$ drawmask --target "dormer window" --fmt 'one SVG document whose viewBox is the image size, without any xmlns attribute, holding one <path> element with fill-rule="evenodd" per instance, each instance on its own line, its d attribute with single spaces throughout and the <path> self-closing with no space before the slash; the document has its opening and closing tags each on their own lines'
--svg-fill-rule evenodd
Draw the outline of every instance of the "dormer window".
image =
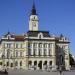
<svg viewBox="0 0 75 75">
<path fill-rule="evenodd" d="M 41 35 L 39 35 L 39 39 L 41 39 Z"/>
<path fill-rule="evenodd" d="M 43 38 L 43 34 L 41 33 L 38 34 L 39 39 Z"/>
</svg>

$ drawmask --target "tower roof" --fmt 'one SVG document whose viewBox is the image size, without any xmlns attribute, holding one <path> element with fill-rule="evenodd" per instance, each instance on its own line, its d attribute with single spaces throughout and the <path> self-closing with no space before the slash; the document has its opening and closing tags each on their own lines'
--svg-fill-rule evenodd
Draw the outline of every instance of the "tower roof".
<svg viewBox="0 0 75 75">
<path fill-rule="evenodd" d="M 32 15 L 36 15 L 36 11 L 35 4 L 33 1 L 33 4 L 31 12 Z"/>
</svg>

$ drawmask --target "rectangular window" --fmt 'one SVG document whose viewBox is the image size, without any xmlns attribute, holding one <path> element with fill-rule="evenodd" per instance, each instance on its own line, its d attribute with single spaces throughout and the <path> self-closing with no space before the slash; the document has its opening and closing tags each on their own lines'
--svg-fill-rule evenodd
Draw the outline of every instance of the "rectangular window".
<svg viewBox="0 0 75 75">
<path fill-rule="evenodd" d="M 31 48 L 32 47 L 32 43 L 28 43 L 28 48 Z"/>
<path fill-rule="evenodd" d="M 34 48 L 33 53 L 34 56 L 37 55 L 37 49 L 35 49 Z"/>
<path fill-rule="evenodd" d="M 20 57 L 22 57 L 22 50 L 20 53 Z"/>
<path fill-rule="evenodd" d="M 20 61 L 20 66 L 22 66 L 22 61 Z"/>
<path fill-rule="evenodd" d="M 8 48 L 7 53 L 7 58 L 10 58 L 10 50 Z"/>
<path fill-rule="evenodd" d="M 0 65 L 2 65 L 2 62 L 0 62 Z"/>
<path fill-rule="evenodd" d="M 48 45 L 49 48 L 52 48 L 52 44 L 50 42 Z"/>
<path fill-rule="evenodd" d="M 7 48 L 10 48 L 11 47 L 11 43 L 7 43 Z"/>
<path fill-rule="evenodd" d="M 47 48 L 47 44 L 45 42 L 44 47 L 45 48 Z"/>
<path fill-rule="evenodd" d="M 23 46 L 24 45 L 20 44 L 20 48 L 23 48 Z"/>
<path fill-rule="evenodd" d="M 34 47 L 36 48 L 37 47 L 37 43 L 34 43 L 33 46 Z"/>
<path fill-rule="evenodd" d="M 39 49 L 39 56 L 43 55 L 42 54 L 42 49 Z"/>
<path fill-rule="evenodd" d="M 16 51 L 16 57 L 18 57 L 18 51 Z"/>
<path fill-rule="evenodd" d="M 44 56 L 48 55 L 47 54 L 47 49 L 44 49 Z"/>
<path fill-rule="evenodd" d="M 42 43 L 39 43 L 39 48 L 42 48 Z"/>
<path fill-rule="evenodd" d="M 31 49 L 28 49 L 28 55 L 31 56 Z"/>
<path fill-rule="evenodd" d="M 18 44 L 16 44 L 16 48 L 19 48 Z"/>
<path fill-rule="evenodd" d="M 7 66 L 9 66 L 9 60 L 7 63 Z"/>
<path fill-rule="evenodd" d="M 51 49 L 49 49 L 49 57 L 51 54 Z"/>
</svg>

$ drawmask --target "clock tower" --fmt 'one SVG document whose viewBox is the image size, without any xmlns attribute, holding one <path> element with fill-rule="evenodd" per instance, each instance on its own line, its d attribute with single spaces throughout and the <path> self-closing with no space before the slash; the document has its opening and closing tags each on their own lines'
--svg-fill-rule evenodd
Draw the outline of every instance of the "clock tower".
<svg viewBox="0 0 75 75">
<path fill-rule="evenodd" d="M 38 31 L 38 18 L 35 7 L 35 4 L 33 2 L 33 8 L 32 6 L 31 14 L 29 20 L 29 31 Z"/>
</svg>

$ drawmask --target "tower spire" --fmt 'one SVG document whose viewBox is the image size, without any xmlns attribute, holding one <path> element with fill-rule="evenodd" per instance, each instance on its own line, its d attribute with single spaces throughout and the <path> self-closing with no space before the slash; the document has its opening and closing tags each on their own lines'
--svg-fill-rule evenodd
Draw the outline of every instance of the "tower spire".
<svg viewBox="0 0 75 75">
<path fill-rule="evenodd" d="M 36 15 L 36 10 L 34 1 L 33 0 L 33 4 L 31 13 L 32 15 Z"/>
<path fill-rule="evenodd" d="M 36 12 L 35 4 L 33 0 L 33 3 L 31 13 L 29 21 L 29 31 L 38 31 L 38 24 L 39 20 L 38 22 L 38 16 Z"/>
</svg>

